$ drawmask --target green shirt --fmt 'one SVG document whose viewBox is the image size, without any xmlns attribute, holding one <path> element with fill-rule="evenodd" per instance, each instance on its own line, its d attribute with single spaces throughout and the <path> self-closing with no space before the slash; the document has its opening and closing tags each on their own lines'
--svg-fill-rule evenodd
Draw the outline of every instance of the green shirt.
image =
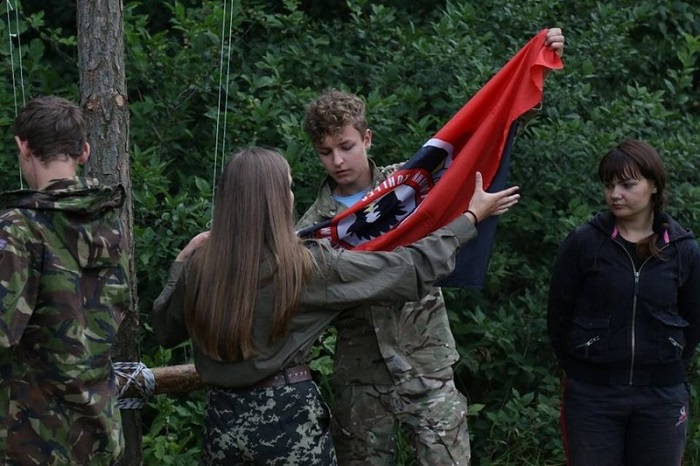
<svg viewBox="0 0 700 466">
<path fill-rule="evenodd" d="M 391 252 L 359 252 L 335 250 L 325 240 L 310 248 L 317 264 L 317 268 L 303 291 L 300 307 L 290 324 L 288 334 L 274 345 L 267 344 L 269 340 L 274 287 L 274 282 L 267 280 L 259 291 L 256 303 L 253 339 L 257 353 L 252 359 L 222 362 L 213 360 L 201 352 L 197 344 L 193 342 L 195 365 L 201 379 L 207 384 L 225 387 L 246 387 L 276 373 L 281 369 L 310 362 L 310 349 L 323 330 L 343 311 L 361 309 L 376 300 L 398 302 L 419 298 L 430 290 L 432 283 L 450 273 L 455 264 L 455 257 L 459 246 L 475 236 L 476 230 L 465 217 L 461 216 L 449 225 L 414 244 Z M 156 339 L 164 347 L 173 347 L 189 339 L 184 319 L 184 299 L 188 276 L 187 269 L 182 262 L 174 262 L 168 282 L 152 308 L 151 318 Z"/>
</svg>

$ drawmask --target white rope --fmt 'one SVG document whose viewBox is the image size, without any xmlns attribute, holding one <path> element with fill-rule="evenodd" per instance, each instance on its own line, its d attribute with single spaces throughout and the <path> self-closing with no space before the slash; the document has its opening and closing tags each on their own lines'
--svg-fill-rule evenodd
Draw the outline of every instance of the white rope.
<svg viewBox="0 0 700 466">
<path fill-rule="evenodd" d="M 17 116 L 19 110 L 19 106 L 17 94 L 17 89 L 15 65 L 13 41 L 13 37 L 17 39 L 18 47 L 19 70 L 22 96 L 22 106 L 26 104 L 25 91 L 25 87 L 23 71 L 21 38 L 19 26 L 19 14 L 18 16 L 19 3 L 12 7 L 10 0 L 6 0 L 6 10 L 8 34 L 11 68 L 14 102 L 15 116 Z M 18 173 L 20 188 L 24 190 L 24 182 L 20 166 L 18 168 Z M 10 10 L 14 10 L 15 14 L 15 33 L 12 32 L 12 24 L 10 16 Z"/>
<path fill-rule="evenodd" d="M 22 48 L 21 37 L 19 26 L 19 2 L 14 10 L 15 12 L 15 26 L 16 30 L 15 37 L 17 38 L 18 48 L 18 59 L 19 65 L 20 83 L 20 87 L 22 94 L 22 106 L 26 106 L 25 86 L 23 70 L 22 52 Z"/>
<path fill-rule="evenodd" d="M 155 390 L 155 377 L 152 371 L 140 362 L 114 362 L 113 364 L 119 388 L 118 391 L 118 407 L 121 409 L 139 409 L 145 406 L 146 400 L 154 394 Z M 133 386 L 140 395 L 138 398 L 132 397 L 126 397 L 126 394 Z M 141 382 L 138 380 L 141 375 Z"/>
<path fill-rule="evenodd" d="M 213 207 L 217 176 L 223 169 L 225 155 L 226 127 L 228 108 L 228 92 L 230 81 L 231 48 L 232 36 L 233 10 L 234 6 L 233 1 L 229 9 L 229 19 L 228 42 L 226 34 L 226 13 L 228 5 L 228 1 L 224 0 L 222 19 L 219 71 L 219 77 L 215 139 L 215 148 L 212 178 L 212 218 L 213 216 Z M 226 60 L 227 66 L 225 85 L 224 84 L 224 50 L 227 49 L 227 56 Z M 223 126 L 221 123 L 222 93 L 224 100 L 224 117 Z M 222 133 L 221 138 L 219 137 L 220 128 L 222 128 Z M 219 153 L 219 142 L 221 139 L 221 150 Z"/>
<path fill-rule="evenodd" d="M 223 172 L 224 161 L 226 152 L 225 151 L 227 124 L 227 120 L 228 112 L 230 79 L 232 39 L 233 31 L 233 13 L 234 3 L 232 2 L 229 12 L 228 48 L 227 53 L 227 62 L 225 94 L 226 96 L 224 107 L 224 120 L 223 127 L 224 129 L 222 139 L 222 151 L 221 164 L 219 172 Z"/>
<path fill-rule="evenodd" d="M 10 11 L 12 7 L 9 0 L 6 0 L 6 11 L 8 30 L 9 50 L 10 54 L 12 82 L 13 86 L 14 103 L 15 115 L 17 115 L 18 111 L 17 89 L 16 85 L 15 66 L 14 53 L 13 38 L 15 34 L 12 33 L 11 26 Z"/>
</svg>

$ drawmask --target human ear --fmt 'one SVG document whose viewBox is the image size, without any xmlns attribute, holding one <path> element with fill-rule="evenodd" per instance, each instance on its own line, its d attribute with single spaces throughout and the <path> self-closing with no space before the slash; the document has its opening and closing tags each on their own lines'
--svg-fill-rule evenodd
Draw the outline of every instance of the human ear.
<svg viewBox="0 0 700 466">
<path fill-rule="evenodd" d="M 27 140 L 23 140 L 18 136 L 14 136 L 15 141 L 19 151 L 20 155 L 25 158 L 31 156 L 31 151 L 29 147 L 28 142 Z"/>
<path fill-rule="evenodd" d="M 86 163 L 89 159 L 91 152 L 91 148 L 88 142 L 83 143 L 83 149 L 81 154 L 77 159 L 78 164 L 82 164 Z"/>
</svg>

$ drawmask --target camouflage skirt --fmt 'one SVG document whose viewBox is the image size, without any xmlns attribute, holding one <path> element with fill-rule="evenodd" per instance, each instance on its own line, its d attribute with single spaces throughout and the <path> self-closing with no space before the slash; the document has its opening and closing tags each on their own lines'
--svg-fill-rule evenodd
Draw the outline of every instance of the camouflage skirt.
<svg viewBox="0 0 700 466">
<path fill-rule="evenodd" d="M 205 419 L 205 435 L 201 466 L 227 465 L 310 466 L 325 466 L 337 464 L 330 433 L 330 412 L 313 380 L 283 386 L 235 390 L 216 388 L 210 389 L 207 395 Z"/>
</svg>

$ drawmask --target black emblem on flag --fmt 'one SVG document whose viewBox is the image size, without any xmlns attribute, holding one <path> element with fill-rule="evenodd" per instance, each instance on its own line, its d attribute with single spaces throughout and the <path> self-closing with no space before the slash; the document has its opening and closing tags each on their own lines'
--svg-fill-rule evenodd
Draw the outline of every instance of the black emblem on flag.
<svg viewBox="0 0 700 466">
<path fill-rule="evenodd" d="M 363 209 L 356 212 L 354 222 L 347 228 L 347 233 L 361 240 L 368 240 L 377 237 L 390 230 L 399 223 L 400 219 L 408 212 L 405 207 L 398 198 L 395 191 L 391 191 L 376 201 L 370 204 Z"/>
</svg>

